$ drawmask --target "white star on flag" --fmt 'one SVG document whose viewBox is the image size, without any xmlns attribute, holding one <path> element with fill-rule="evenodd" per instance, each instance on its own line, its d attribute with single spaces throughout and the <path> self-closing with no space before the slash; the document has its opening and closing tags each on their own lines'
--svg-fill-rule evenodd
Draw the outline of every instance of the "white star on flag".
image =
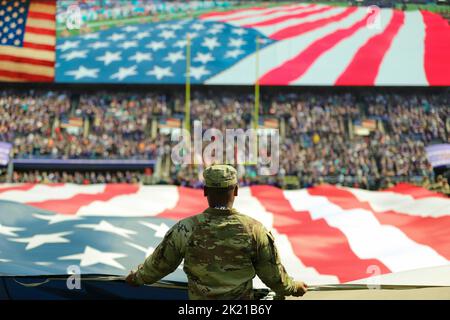
<svg viewBox="0 0 450 320">
<path fill-rule="evenodd" d="M 198 33 L 194 32 L 187 32 L 186 35 L 191 40 L 197 37 L 198 35 Z"/>
<path fill-rule="evenodd" d="M 153 51 L 157 51 L 157 50 L 165 48 L 166 46 L 163 41 L 153 41 L 146 45 L 146 48 L 149 48 L 153 50 Z"/>
<path fill-rule="evenodd" d="M 201 53 L 199 52 L 193 60 L 196 61 L 200 62 L 204 64 L 209 63 L 207 62 L 213 61 L 215 60 L 212 55 L 211 53 Z"/>
<path fill-rule="evenodd" d="M 166 68 L 155 65 L 152 70 L 149 71 L 145 74 L 155 76 L 157 80 L 161 80 L 162 78 L 167 77 L 174 76 L 173 72 L 172 72 L 170 67 L 166 67 Z"/>
<path fill-rule="evenodd" d="M 53 264 L 52 262 L 38 261 L 39 262 L 34 262 L 35 265 L 44 266 L 49 266 Z"/>
<path fill-rule="evenodd" d="M 210 73 L 203 65 L 199 67 L 195 67 L 191 66 L 190 71 L 190 76 L 196 79 L 197 80 L 199 80 L 202 76 L 210 74 Z"/>
<path fill-rule="evenodd" d="M 162 23 L 158 25 L 155 27 L 158 29 L 163 29 L 170 28 L 171 25 L 166 23 Z"/>
<path fill-rule="evenodd" d="M 103 61 L 105 66 L 106 66 L 116 61 L 120 61 L 122 60 L 120 51 L 114 52 L 106 51 L 104 55 L 96 58 L 97 61 Z"/>
<path fill-rule="evenodd" d="M 220 46 L 219 42 L 217 41 L 217 37 L 208 38 L 206 37 L 203 42 L 202 45 L 203 46 L 209 48 L 209 50 L 213 50 L 216 47 Z"/>
<path fill-rule="evenodd" d="M 178 24 L 174 24 L 170 26 L 170 29 L 174 30 L 178 30 L 182 29 L 182 26 Z"/>
<path fill-rule="evenodd" d="M 123 237 L 128 238 L 132 235 L 136 234 L 136 232 L 135 231 L 123 228 L 117 227 L 108 222 L 104 220 L 103 219 L 100 223 L 96 224 L 82 224 L 76 225 L 76 227 L 81 228 L 86 228 L 91 229 L 96 231 L 100 231 L 112 233 Z"/>
<path fill-rule="evenodd" d="M 82 220 L 83 218 L 79 216 L 75 215 L 69 215 L 57 214 L 49 215 L 33 214 L 34 217 L 39 219 L 46 220 L 47 220 L 49 225 L 67 221 Z"/>
<path fill-rule="evenodd" d="M 0 234 L 8 236 L 16 237 L 17 236 L 16 232 L 20 231 L 24 231 L 25 229 L 26 228 L 12 227 L 8 227 L 4 225 L 0 224 Z"/>
<path fill-rule="evenodd" d="M 230 38 L 229 41 L 228 46 L 231 47 L 238 47 L 238 48 L 244 45 L 245 44 L 247 43 L 241 39 Z"/>
<path fill-rule="evenodd" d="M 161 37 L 165 39 L 175 38 L 175 33 L 171 30 L 164 30 L 158 35 Z"/>
<path fill-rule="evenodd" d="M 116 42 L 117 41 L 124 40 L 125 38 L 125 34 L 117 33 L 116 33 L 112 34 L 112 35 L 108 37 L 108 39 Z"/>
<path fill-rule="evenodd" d="M 226 52 L 225 57 L 226 58 L 236 58 L 240 55 L 244 53 L 245 52 L 239 49 L 234 49 L 236 50 L 231 50 Z"/>
<path fill-rule="evenodd" d="M 84 252 L 82 253 L 60 257 L 59 256 L 58 260 L 80 260 L 80 266 L 85 267 L 98 264 L 103 264 L 118 268 L 119 269 L 125 269 L 120 263 L 115 260 L 121 258 L 126 257 L 125 254 L 110 252 L 103 252 L 89 246 L 86 246 Z"/>
<path fill-rule="evenodd" d="M 194 24 L 190 27 L 194 30 L 199 31 L 204 29 L 205 27 L 204 25 L 200 23 L 195 23 L 197 24 Z"/>
<path fill-rule="evenodd" d="M 70 240 L 63 237 L 73 233 L 73 232 L 68 231 L 70 232 L 65 232 L 49 234 L 38 234 L 28 238 L 20 238 L 8 239 L 8 240 L 16 242 L 25 243 L 27 243 L 26 250 L 30 250 L 43 245 L 45 244 L 54 243 L 68 243 L 71 241 Z"/>
<path fill-rule="evenodd" d="M 122 29 L 125 31 L 128 32 L 134 32 L 138 30 L 139 29 L 135 26 L 128 26 Z"/>
<path fill-rule="evenodd" d="M 98 39 L 99 37 L 99 33 L 89 33 L 82 36 L 82 38 L 86 40 L 94 39 Z"/>
<path fill-rule="evenodd" d="M 64 52 L 65 51 L 70 49 L 77 48 L 79 45 L 80 41 L 71 41 L 67 40 L 62 44 L 58 46 L 58 50 L 59 49 Z"/>
<path fill-rule="evenodd" d="M 151 246 L 147 248 L 144 247 L 134 243 L 130 242 L 125 242 L 125 243 L 134 248 L 138 250 L 143 252 L 145 255 L 144 257 L 146 258 L 152 254 L 154 252 L 155 248 Z"/>
<path fill-rule="evenodd" d="M 155 232 L 154 236 L 156 237 L 163 238 L 164 236 L 170 228 L 164 223 L 162 223 L 159 225 L 154 224 L 152 223 L 141 221 L 140 220 L 140 224 L 141 224 L 155 231 Z"/>
<path fill-rule="evenodd" d="M 146 31 L 142 32 L 140 32 L 135 35 L 134 38 L 135 39 L 141 40 L 145 38 L 150 36 L 150 32 Z"/>
<path fill-rule="evenodd" d="M 138 51 L 136 54 L 130 57 L 129 60 L 133 60 L 137 62 L 135 63 L 139 63 L 143 61 L 150 61 L 152 60 L 152 56 L 151 53 L 143 53 Z"/>
<path fill-rule="evenodd" d="M 77 51 L 72 51 L 68 53 L 61 56 L 65 61 L 68 61 L 79 58 L 86 58 L 86 53 L 87 55 L 88 50 L 81 50 L 79 51 L 75 50 Z"/>
<path fill-rule="evenodd" d="M 186 46 L 187 44 L 187 40 L 179 40 L 175 42 L 174 47 L 182 48 Z"/>
<path fill-rule="evenodd" d="M 181 60 L 185 59 L 185 58 L 182 51 L 179 51 L 175 52 L 170 52 L 168 56 L 165 58 L 163 59 L 166 61 L 170 61 L 171 63 L 175 63 L 179 60 Z"/>
<path fill-rule="evenodd" d="M 90 47 L 94 49 L 97 49 L 109 47 L 109 42 L 104 42 L 98 41 L 88 45 Z"/>
<path fill-rule="evenodd" d="M 212 27 L 214 29 L 222 29 L 226 26 L 224 24 L 220 24 L 216 23 L 217 24 L 213 24 Z"/>
<path fill-rule="evenodd" d="M 137 47 L 138 46 L 138 42 L 136 41 L 126 41 L 124 42 L 119 45 L 118 46 L 124 49 L 128 49 L 133 47 Z"/>
<path fill-rule="evenodd" d="M 76 70 L 71 70 L 66 72 L 65 74 L 68 75 L 75 76 L 73 77 L 77 80 L 88 77 L 89 78 L 96 78 L 98 77 L 97 73 L 99 72 L 99 69 L 93 68 L 94 69 L 89 69 L 83 66 L 81 66 Z"/>
<path fill-rule="evenodd" d="M 244 29 L 239 28 L 235 28 L 231 30 L 231 32 L 237 35 L 241 36 L 247 33 L 248 32 Z"/>
<path fill-rule="evenodd" d="M 207 33 L 210 34 L 217 34 L 222 32 L 222 30 L 220 29 L 216 29 L 212 28 L 208 30 Z"/>
</svg>

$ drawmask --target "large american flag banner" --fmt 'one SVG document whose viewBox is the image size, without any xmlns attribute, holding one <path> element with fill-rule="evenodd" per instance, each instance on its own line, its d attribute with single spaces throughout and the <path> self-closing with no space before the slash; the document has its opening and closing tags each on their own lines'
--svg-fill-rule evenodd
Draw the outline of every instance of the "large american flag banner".
<svg viewBox="0 0 450 320">
<path fill-rule="evenodd" d="M 443 196 L 409 184 L 400 184 L 393 188 L 378 192 L 327 185 L 298 190 L 283 190 L 270 186 L 256 186 L 240 188 L 235 204 L 236 209 L 262 222 L 274 234 L 282 261 L 291 275 L 310 284 L 323 284 L 342 283 L 366 278 L 370 276 L 450 264 L 450 199 Z M 169 228 L 178 220 L 203 211 L 207 205 L 202 190 L 173 186 L 148 186 L 125 184 L 89 185 L 58 184 L 54 185 L 34 184 L 0 185 L 0 275 L 39 275 L 66 274 L 68 265 L 78 265 L 84 274 L 124 275 L 153 251 Z M 184 281 L 185 277 L 181 266 L 166 279 Z"/>
<path fill-rule="evenodd" d="M 78 36 L 58 39 L 57 52 L 58 59 L 56 81 L 63 82 L 122 83 L 184 83 L 186 75 L 186 39 L 188 34 L 191 39 L 191 82 L 202 84 L 233 84 L 252 85 L 258 80 L 261 85 L 396 85 L 450 86 L 450 65 L 447 60 L 450 53 L 450 28 L 448 23 L 441 15 L 426 11 L 403 11 L 395 9 L 375 9 L 368 7 L 338 7 L 320 4 L 291 3 L 274 7 L 257 7 L 204 14 L 197 18 L 122 26 Z"/>
<path fill-rule="evenodd" d="M 51 0 L 0 0 L 0 81 L 19 82 L 27 81 L 40 82 L 50 82 L 54 81 L 55 50 L 56 37 L 55 30 L 55 24 L 56 2 Z"/>
</svg>

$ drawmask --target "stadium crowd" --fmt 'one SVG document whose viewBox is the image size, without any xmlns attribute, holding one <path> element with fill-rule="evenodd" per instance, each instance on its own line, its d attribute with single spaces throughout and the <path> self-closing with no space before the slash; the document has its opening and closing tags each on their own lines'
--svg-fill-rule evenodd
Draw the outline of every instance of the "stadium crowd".
<svg viewBox="0 0 450 320">
<path fill-rule="evenodd" d="M 251 166 L 241 168 L 241 184 L 264 183 L 279 184 L 286 177 L 298 177 L 298 187 L 305 187 L 324 182 L 367 188 L 380 188 L 398 181 L 431 181 L 429 185 L 435 184 L 432 168 L 427 159 L 424 147 L 432 143 L 450 143 L 450 114 L 448 94 L 410 94 L 369 92 L 364 94 L 283 93 L 271 94 L 262 97 L 262 118 L 277 119 L 283 127 L 280 149 L 280 169 L 277 176 L 261 178 Z M 66 92 L 3 91 L 0 95 L 0 140 L 13 143 L 13 158 L 104 159 L 154 159 L 170 155 L 170 137 L 152 129 L 152 121 L 163 117 L 181 116 L 184 109 L 183 95 L 175 93 L 117 93 L 105 92 L 92 94 L 72 95 Z M 233 92 L 202 91 L 194 91 L 191 103 L 191 120 L 201 120 L 204 129 L 213 127 L 222 130 L 229 128 L 250 128 L 254 103 L 252 95 Z M 135 172 L 87 173 L 33 172 L 16 172 L 13 176 L 13 182 L 64 182 L 87 183 L 112 182 L 143 182 L 142 175 Z M 201 186 L 199 168 L 172 165 L 164 182 L 197 187 Z M 360 135 L 355 128 L 367 119 L 374 121 L 368 133 Z M 72 118 L 81 119 L 77 131 L 70 130 L 70 122 Z M 439 182 L 445 187 L 448 183 L 442 178 Z"/>
</svg>

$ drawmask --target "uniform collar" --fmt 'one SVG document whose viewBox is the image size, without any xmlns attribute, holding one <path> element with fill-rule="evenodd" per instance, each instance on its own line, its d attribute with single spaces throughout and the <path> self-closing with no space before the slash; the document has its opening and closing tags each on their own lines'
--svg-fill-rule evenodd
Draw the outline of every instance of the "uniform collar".
<svg viewBox="0 0 450 320">
<path fill-rule="evenodd" d="M 227 215 L 236 214 L 237 212 L 237 210 L 233 208 L 229 209 L 220 209 L 208 207 L 204 212 L 205 213 L 220 215 Z"/>
</svg>

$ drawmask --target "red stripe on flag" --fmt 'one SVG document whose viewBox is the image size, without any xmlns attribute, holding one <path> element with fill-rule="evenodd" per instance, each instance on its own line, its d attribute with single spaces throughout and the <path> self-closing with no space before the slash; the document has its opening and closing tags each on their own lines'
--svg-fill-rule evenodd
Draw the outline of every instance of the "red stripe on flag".
<svg viewBox="0 0 450 320">
<path fill-rule="evenodd" d="M 54 66 L 54 62 L 53 61 L 49 61 L 36 59 L 21 57 L 8 55 L 4 55 L 0 54 L 0 61 L 7 61 L 18 62 L 37 65 L 53 67 Z"/>
<path fill-rule="evenodd" d="M 354 12 L 357 11 L 357 7 L 349 7 L 339 14 L 334 16 L 313 21 L 302 23 L 285 28 L 274 33 L 269 36 L 271 38 L 277 40 L 283 40 L 291 37 L 298 36 L 324 26 L 330 23 L 336 22 L 341 20 L 347 17 Z"/>
<path fill-rule="evenodd" d="M 384 212 L 382 213 L 375 213 L 376 217 L 381 224 L 395 226 L 408 236 L 408 237 L 416 242 L 430 247 L 448 260 L 450 260 L 450 231 L 450 216 L 438 217 L 420 217 L 407 215 L 394 212 Z"/>
<path fill-rule="evenodd" d="M 403 25 L 405 16 L 402 11 L 394 10 L 392 18 L 390 22 L 384 31 L 368 40 L 356 53 L 350 63 L 342 74 L 337 78 L 335 85 L 374 85 L 380 66 L 386 53 L 389 49 L 395 36 L 396 36 Z"/>
<path fill-rule="evenodd" d="M 52 30 L 43 28 L 39 28 L 28 26 L 26 26 L 25 31 L 25 33 L 31 33 L 45 35 L 50 35 L 54 36 L 55 34 L 55 30 Z"/>
<path fill-rule="evenodd" d="M 213 12 L 204 14 L 200 16 L 200 19 L 202 19 L 220 16 L 225 16 L 241 12 L 248 11 L 255 11 L 264 10 L 268 8 L 262 7 L 254 7 L 252 8 L 248 8 L 229 10 L 231 11 L 217 12 Z"/>
<path fill-rule="evenodd" d="M 296 14 L 292 14 L 263 21 L 255 23 L 249 24 L 242 26 L 248 28 L 264 26 L 272 25 L 278 23 L 288 20 L 293 19 L 297 19 L 306 17 L 310 15 L 321 13 L 332 9 L 334 7 L 323 7 L 318 9 L 306 12 L 304 12 Z"/>
<path fill-rule="evenodd" d="M 261 17 L 269 15 L 274 13 L 278 13 L 280 12 L 296 10 L 309 8 L 317 5 L 313 4 L 310 4 L 308 5 L 300 5 L 296 7 L 291 7 L 285 8 L 286 6 L 279 7 L 275 9 L 262 13 L 251 14 L 242 16 L 234 17 L 227 19 L 220 20 L 218 21 L 224 22 L 228 22 L 232 21 L 245 19 L 255 17 Z"/>
<path fill-rule="evenodd" d="M 31 189 L 36 185 L 31 183 L 27 183 L 22 185 L 16 186 L 7 187 L 3 188 L 0 188 L 0 193 L 2 193 L 10 191 L 27 191 Z"/>
<path fill-rule="evenodd" d="M 450 216 L 440 217 L 421 217 L 404 214 L 393 211 L 386 211 L 381 213 L 375 212 L 368 202 L 361 202 L 354 194 L 347 190 L 338 188 L 330 185 L 325 185 L 309 189 L 309 194 L 317 196 L 324 196 L 332 203 L 345 210 L 362 209 L 372 212 L 377 219 L 381 224 L 395 226 L 411 239 L 416 242 L 430 247 L 443 256 L 450 260 L 450 233 L 447 231 L 450 230 Z"/>
<path fill-rule="evenodd" d="M 27 48 L 31 48 L 33 49 L 51 51 L 55 51 L 55 46 L 53 45 L 48 45 L 35 43 L 29 42 L 23 42 L 23 47 Z"/>
<path fill-rule="evenodd" d="M 55 19 L 55 15 L 50 13 L 37 12 L 32 11 L 28 12 L 28 18 L 34 18 L 38 19 L 54 21 Z"/>
<path fill-rule="evenodd" d="M 57 6 L 56 5 L 56 1 L 54 0 L 32 0 L 33 4 L 38 4 L 45 5 L 53 7 Z"/>
<path fill-rule="evenodd" d="M 251 194 L 256 197 L 266 210 L 272 213 L 274 217 L 274 228 L 280 233 L 287 235 L 291 244 L 295 254 L 306 266 L 315 268 L 319 273 L 323 274 L 336 275 L 342 283 L 353 280 L 365 278 L 368 276 L 367 271 L 369 266 L 375 265 L 379 266 L 382 273 L 387 273 L 391 271 L 380 261 L 375 259 L 361 259 L 353 252 L 349 245 L 347 238 L 339 229 L 329 226 L 327 222 L 323 219 L 313 220 L 307 211 L 298 212 L 293 209 L 290 203 L 285 197 L 282 190 L 274 187 L 266 186 L 251 186 Z"/>
<path fill-rule="evenodd" d="M 110 200 L 115 197 L 119 196 L 133 194 L 139 191 L 139 185 L 125 184 L 106 184 L 103 192 L 95 194 L 85 194 L 81 193 L 74 196 L 68 199 L 53 200 L 49 200 L 40 202 L 33 202 L 27 203 L 28 205 L 51 211 L 62 214 L 76 214 L 78 210 L 82 207 L 90 204 L 95 201 L 106 201 Z"/>
<path fill-rule="evenodd" d="M 367 21 L 371 14 L 368 14 L 366 17 L 349 27 L 344 29 L 340 29 L 314 42 L 298 55 L 295 57 L 289 60 L 280 66 L 271 70 L 261 77 L 259 82 L 263 85 L 287 85 L 291 82 L 301 77 L 321 55 L 332 48 L 342 40 L 351 36 L 358 30 L 366 25 Z"/>
<path fill-rule="evenodd" d="M 450 46 L 450 27 L 448 23 L 444 18 L 437 14 L 426 11 L 421 11 L 424 20 L 425 28 L 425 42 L 424 65 L 427 79 L 430 85 L 445 86 L 450 85 L 450 64 L 449 60 Z"/>
<path fill-rule="evenodd" d="M 416 186 L 406 183 L 400 183 L 392 187 L 381 191 L 384 192 L 393 192 L 397 193 L 411 196 L 415 199 L 419 199 L 433 197 L 443 198 L 447 198 L 446 196 L 440 193 L 430 191 L 424 188 Z"/>
<path fill-rule="evenodd" d="M 4 76 L 17 79 L 20 80 L 24 80 L 42 82 L 52 82 L 54 78 L 54 77 L 45 76 L 18 72 L 13 72 L 5 70 L 0 70 L 0 76 Z"/>
<path fill-rule="evenodd" d="M 207 199 L 203 194 L 203 190 L 199 189 L 195 189 L 183 187 L 178 187 L 177 189 L 179 196 L 179 198 L 175 207 L 171 209 L 168 209 L 158 215 L 157 217 L 170 219 L 179 220 L 201 213 L 208 207 Z"/>
</svg>

